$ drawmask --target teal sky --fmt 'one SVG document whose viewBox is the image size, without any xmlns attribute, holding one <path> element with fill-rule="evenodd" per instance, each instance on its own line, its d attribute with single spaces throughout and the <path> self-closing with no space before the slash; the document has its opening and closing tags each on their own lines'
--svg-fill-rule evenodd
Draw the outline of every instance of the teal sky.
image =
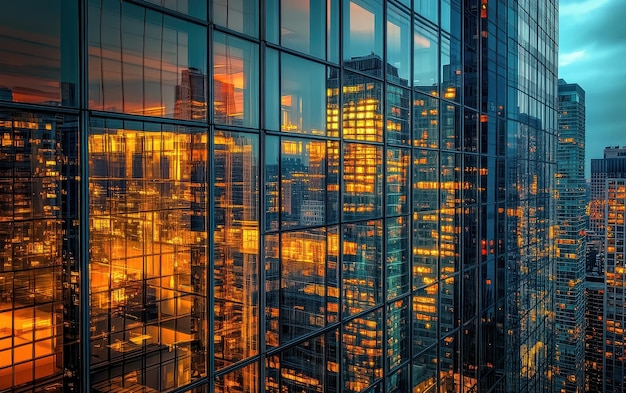
<svg viewBox="0 0 626 393">
<path fill-rule="evenodd" d="M 602 158 L 604 146 L 626 146 L 626 0 L 561 0 L 559 13 L 560 17 L 559 48 L 559 77 L 570 83 L 578 83 L 586 92 L 586 176 L 590 173 L 589 162 L 590 158 Z"/>
</svg>

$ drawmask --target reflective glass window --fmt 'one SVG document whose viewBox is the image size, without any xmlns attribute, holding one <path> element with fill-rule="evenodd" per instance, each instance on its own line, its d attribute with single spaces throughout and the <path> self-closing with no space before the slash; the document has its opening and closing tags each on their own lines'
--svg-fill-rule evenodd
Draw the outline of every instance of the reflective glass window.
<svg viewBox="0 0 626 393">
<path fill-rule="evenodd" d="M 213 56 L 213 81 L 214 95 L 213 99 L 214 111 L 214 120 L 216 124 L 222 124 L 255 128 L 259 125 L 259 50 L 256 44 L 215 31 L 214 37 Z"/>
<path fill-rule="evenodd" d="M 413 105 L 413 145 L 417 147 L 422 147 L 437 148 L 439 144 L 439 100 L 430 96 L 416 92 L 414 92 Z"/>
<path fill-rule="evenodd" d="M 343 0 L 343 43 L 344 65 L 349 68 L 353 68 L 382 78 L 383 38 L 383 17 L 382 2 L 379 0 Z"/>
<path fill-rule="evenodd" d="M 461 109 L 455 105 L 441 101 L 440 113 L 441 147 L 448 150 L 460 150 L 461 146 Z"/>
<path fill-rule="evenodd" d="M 339 188 L 338 179 L 338 142 L 295 138 L 281 138 L 269 135 L 266 139 L 266 164 L 265 168 L 266 190 L 266 228 L 270 230 L 278 229 L 279 225 L 283 228 L 310 226 L 317 226 L 338 220 L 338 192 Z"/>
<path fill-rule="evenodd" d="M 234 390 L 251 393 L 260 393 L 259 380 L 259 367 L 258 363 L 253 363 L 246 366 L 239 368 L 224 375 L 215 378 L 214 389 L 214 393 L 229 393 Z"/>
<path fill-rule="evenodd" d="M 445 31 L 450 32 L 455 37 L 459 37 L 461 25 L 460 14 L 461 5 L 460 4 L 460 0 L 442 0 L 440 4 L 441 6 L 441 28 Z M 506 24 L 506 21 L 503 21 L 503 24 Z"/>
<path fill-rule="evenodd" d="M 430 346 L 436 343 L 438 335 L 438 308 L 439 300 L 438 295 L 439 285 L 435 284 L 415 291 L 413 297 L 413 349 L 414 353 L 418 353 Z"/>
<path fill-rule="evenodd" d="M 413 7 L 414 11 L 423 17 L 430 20 L 434 23 L 438 24 L 439 1 L 423 0 L 414 0 Z"/>
<path fill-rule="evenodd" d="M 455 275 L 452 275 L 440 281 L 440 292 L 439 315 L 439 325 L 440 335 L 448 334 L 458 327 L 461 316 L 461 303 L 459 289 L 460 289 L 459 274 Z"/>
<path fill-rule="evenodd" d="M 315 226 L 325 224 L 325 182 L 326 141 L 292 139 L 282 138 L 281 143 L 281 226 L 285 228 L 296 226 Z"/>
<path fill-rule="evenodd" d="M 382 175 L 382 146 L 353 143 L 344 143 L 343 194 L 343 213 L 344 219 L 348 220 L 374 218 L 382 215 L 383 180 Z"/>
<path fill-rule="evenodd" d="M 474 111 L 469 109 L 465 109 L 464 114 L 463 139 L 463 151 L 475 153 L 478 152 L 478 145 L 479 141 L 478 134 L 479 114 Z M 483 116 L 485 121 L 487 120 L 485 115 L 481 115 L 481 120 L 483 120 Z"/>
<path fill-rule="evenodd" d="M 418 149 L 414 150 L 413 165 L 413 209 L 417 211 L 434 210 L 438 210 L 439 180 L 439 155 L 437 151 Z"/>
<path fill-rule="evenodd" d="M 445 393 L 459 392 L 461 389 L 461 374 L 459 369 L 460 365 L 460 341 L 458 338 L 458 334 L 453 334 L 442 339 L 439 346 L 440 350 L 439 361 L 437 362 L 440 366 L 441 376 L 441 385 L 446 387 Z"/>
<path fill-rule="evenodd" d="M 339 6 L 340 0 L 327 0 L 327 14 L 326 18 L 327 38 L 327 60 L 336 63 L 339 61 Z"/>
<path fill-rule="evenodd" d="M 146 2 L 158 5 L 190 16 L 204 20 L 206 20 L 207 8 L 207 4 L 206 0 L 141 0 Z"/>
<path fill-rule="evenodd" d="M 78 50 L 78 11 L 77 2 L 58 0 L 45 1 L 25 0 L 21 1 L 3 3 L 0 15 L 0 51 L 2 55 L 0 61 L 0 100 L 59 106 L 77 106 Z"/>
<path fill-rule="evenodd" d="M 327 111 L 326 98 L 326 68 L 321 64 L 283 53 L 281 60 L 281 131 L 288 132 L 320 135 L 324 135 L 326 130 L 326 115 Z"/>
<path fill-rule="evenodd" d="M 215 317 L 214 330 L 215 364 L 218 369 L 231 363 L 254 355 L 258 352 L 259 336 L 259 271 L 259 186 L 258 182 L 259 162 L 258 135 L 224 132 L 216 132 L 213 143 L 214 201 L 214 279 Z"/>
<path fill-rule="evenodd" d="M 446 99 L 451 101 L 460 102 L 461 95 L 462 77 L 460 43 L 458 39 L 453 38 L 451 39 L 445 35 L 441 34 L 441 72 L 440 76 L 441 90 L 441 96 Z"/>
<path fill-rule="evenodd" d="M 280 300 L 278 327 L 280 342 L 286 342 L 325 326 L 326 322 L 325 310 L 326 300 L 326 289 L 325 282 L 327 236 L 325 228 L 283 233 L 280 239 L 280 275 L 281 279 Z"/>
<path fill-rule="evenodd" d="M 387 357 L 388 361 L 387 366 L 389 370 L 396 367 L 406 360 L 408 360 L 410 348 L 410 335 L 409 328 L 410 324 L 409 297 L 396 300 L 387 306 Z"/>
<path fill-rule="evenodd" d="M 317 0 L 280 0 L 281 7 L 280 11 L 281 23 L 281 45 L 316 57 L 324 58 L 325 54 L 326 32 L 326 2 Z"/>
<path fill-rule="evenodd" d="M 413 288 L 417 288 L 435 283 L 438 276 L 438 252 L 439 248 L 438 233 L 438 215 L 436 211 L 422 211 L 413 213 Z"/>
<path fill-rule="evenodd" d="M 439 378 L 438 375 L 437 366 L 441 361 L 437 353 L 437 347 L 434 346 L 414 357 L 412 364 L 412 370 L 413 392 L 423 392 L 436 391 Z M 441 390 L 447 392 L 454 392 L 458 390 Z M 448 384 L 442 384 L 442 386 L 448 386 Z M 444 375 L 443 378 L 450 379 Z"/>
<path fill-rule="evenodd" d="M 439 64 L 438 58 L 439 54 L 439 46 L 436 32 L 430 28 L 418 22 L 414 28 L 414 55 L 413 60 L 414 64 L 413 73 L 413 86 L 418 90 L 436 96 L 438 95 L 439 74 L 438 76 Z"/>
<path fill-rule="evenodd" d="M 264 127 L 269 130 L 280 130 L 280 125 L 279 116 L 280 112 L 279 108 L 280 86 L 280 56 L 278 51 L 270 48 L 266 48 L 265 55 L 265 60 L 266 64 L 265 71 L 265 91 L 264 120 L 265 124 Z"/>
<path fill-rule="evenodd" d="M 387 80 L 403 86 L 408 86 L 410 74 L 410 55 L 411 51 L 410 44 L 411 27 L 409 15 L 391 4 L 387 4 L 387 64 L 386 68 L 387 76 Z"/>
<path fill-rule="evenodd" d="M 185 385 L 207 374 L 205 356 L 208 345 L 205 327 L 208 320 L 203 310 L 206 306 L 207 254 L 206 210 L 207 164 L 207 129 L 129 121 L 102 120 L 93 118 L 89 130 L 89 151 L 90 311 L 92 389 L 101 390 L 124 386 L 124 375 L 131 372 L 147 376 L 136 383 L 155 390 L 168 390 Z M 141 363 L 133 362 L 133 356 L 140 356 L 151 361 Z M 107 368 L 97 367 L 115 361 L 121 367 Z"/>
<path fill-rule="evenodd" d="M 128 3 L 123 3 L 104 0 L 89 0 L 89 105 L 91 109 L 142 115 L 204 121 L 207 115 L 207 85 L 206 28 Z"/>
<path fill-rule="evenodd" d="M 313 338 L 283 351 L 278 355 L 269 357 L 266 363 L 266 379 L 265 384 L 267 392 L 308 392 L 313 393 L 329 391 L 337 391 L 338 370 L 337 363 L 337 334 L 334 333 Z"/>
<path fill-rule="evenodd" d="M 266 346 L 271 347 L 276 347 L 280 345 L 279 329 L 280 307 L 280 297 L 281 293 L 280 284 L 281 255 L 280 250 L 280 234 L 268 234 L 263 237 L 264 254 L 263 257 L 263 262 L 265 269 L 265 299 L 266 303 L 265 314 L 266 334 L 265 338 Z"/>
<path fill-rule="evenodd" d="M 342 121 L 343 125 L 343 137 L 352 140 L 370 141 L 383 142 L 383 96 L 384 92 L 382 82 L 376 80 L 353 72 L 345 71 L 343 79 L 343 117 Z"/>
<path fill-rule="evenodd" d="M 459 244 L 461 233 L 460 222 L 461 224 L 459 201 L 461 197 L 461 155 L 456 153 L 441 153 L 440 158 L 441 169 L 440 178 L 441 183 L 440 198 L 441 209 L 440 218 L 440 245 L 441 249 L 440 258 L 441 258 L 440 267 L 442 277 L 445 277 L 459 269 Z M 463 188 L 466 192 L 466 183 Z"/>
<path fill-rule="evenodd" d="M 228 28 L 254 37 L 258 37 L 259 0 L 213 0 L 213 19 L 214 23 Z"/>
<path fill-rule="evenodd" d="M 366 221 L 353 224 L 344 224 L 342 228 L 343 248 L 342 268 L 343 274 L 343 310 L 346 315 L 359 313 L 375 306 L 382 301 L 382 257 L 382 221 Z"/>
<path fill-rule="evenodd" d="M 410 97 L 410 91 L 387 83 L 386 105 L 387 109 L 386 114 L 386 121 L 385 132 L 387 143 L 406 144 L 410 144 L 410 120 L 411 116 Z"/>
<path fill-rule="evenodd" d="M 403 367 L 387 377 L 387 385 L 386 392 L 410 392 L 410 374 L 408 371 L 408 365 Z"/>
<path fill-rule="evenodd" d="M 69 313 L 78 314 L 78 306 L 65 301 L 79 288 L 74 285 L 61 286 L 61 271 L 67 271 L 67 277 L 80 278 L 74 264 L 69 262 L 78 259 L 77 226 L 79 209 L 75 199 L 78 185 L 78 117 L 59 114 L 0 110 L 0 237 L 0 390 L 32 382 L 37 379 L 63 375 L 64 365 L 76 360 L 62 348 L 75 349 L 78 337 L 63 329 L 63 322 L 70 323 Z"/>
<path fill-rule="evenodd" d="M 344 385 L 342 391 L 354 393 L 361 392 L 383 376 L 383 329 L 382 308 L 378 310 L 368 313 L 345 324 L 343 331 L 343 377 Z"/>
<path fill-rule="evenodd" d="M 387 215 L 392 215 L 405 214 L 409 212 L 408 198 L 408 194 L 410 174 L 409 170 L 410 160 L 410 149 L 405 149 L 388 147 L 386 151 L 386 174 L 387 172 L 386 187 L 387 191 L 386 198 L 386 209 Z"/>
<path fill-rule="evenodd" d="M 387 229 L 386 250 L 387 299 L 392 299 L 403 294 L 408 292 L 410 287 L 410 279 L 409 256 L 410 250 L 408 234 L 408 217 L 399 217 L 387 219 L 386 224 Z"/>
</svg>

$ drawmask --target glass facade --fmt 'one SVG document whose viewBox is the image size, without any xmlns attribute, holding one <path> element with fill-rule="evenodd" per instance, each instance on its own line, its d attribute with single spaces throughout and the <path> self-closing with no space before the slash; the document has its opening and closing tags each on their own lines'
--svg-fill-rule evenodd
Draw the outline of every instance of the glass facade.
<svg viewBox="0 0 626 393">
<path fill-rule="evenodd" d="M 556 5 L 553 1 L 451 0 L 424 2 L 405 0 L 250 1 L 54 0 L 39 8 L 28 2 L 7 7 L 0 18 L 0 48 L 5 55 L 0 62 L 0 185 L 4 219 L 0 217 L 0 390 L 76 392 L 292 392 L 550 392 L 553 386 L 554 185 L 556 136 Z"/>
<path fill-rule="evenodd" d="M 557 224 L 559 229 L 556 236 L 556 267 L 555 318 L 556 345 L 555 384 L 562 392 L 579 392 L 584 390 L 585 379 L 584 374 L 585 341 L 583 340 L 585 329 L 585 309 L 586 235 L 587 224 L 586 213 L 586 183 L 584 175 L 585 145 L 585 92 L 578 84 L 568 84 L 560 78 L 559 83 L 559 102 L 556 189 Z"/>
</svg>

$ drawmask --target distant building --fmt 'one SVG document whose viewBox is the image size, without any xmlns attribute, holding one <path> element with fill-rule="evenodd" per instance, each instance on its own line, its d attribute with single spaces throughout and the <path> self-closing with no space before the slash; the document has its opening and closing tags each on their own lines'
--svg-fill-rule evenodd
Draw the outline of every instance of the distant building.
<svg viewBox="0 0 626 393">
<path fill-rule="evenodd" d="M 556 189 L 557 230 L 556 235 L 556 283 L 555 300 L 556 374 L 556 392 L 571 393 L 582 392 L 584 385 L 584 325 L 585 299 L 584 294 L 586 255 L 585 236 L 586 224 L 586 183 L 584 175 L 585 151 L 585 91 L 577 84 L 568 84 L 560 78 L 559 83 L 559 102 Z"/>
</svg>

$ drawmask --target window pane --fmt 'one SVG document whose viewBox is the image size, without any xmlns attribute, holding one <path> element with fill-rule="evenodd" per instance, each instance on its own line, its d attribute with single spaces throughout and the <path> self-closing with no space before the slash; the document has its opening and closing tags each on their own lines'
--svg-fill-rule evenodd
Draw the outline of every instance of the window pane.
<svg viewBox="0 0 626 393">
<path fill-rule="evenodd" d="M 386 130 L 385 128 L 386 139 L 388 143 L 405 144 L 410 144 L 410 118 L 411 114 L 410 103 L 410 91 L 387 83 L 387 104 L 386 102 L 387 109 Z"/>
<path fill-rule="evenodd" d="M 281 60 L 281 131 L 288 132 L 321 135 L 325 135 L 326 125 L 326 70 L 323 65 L 283 53 Z"/>
<path fill-rule="evenodd" d="M 410 19 L 408 14 L 389 4 L 388 3 L 387 8 L 387 75 L 388 81 L 407 87 L 410 74 Z"/>
<path fill-rule="evenodd" d="M 388 147 L 386 155 L 386 171 L 387 191 L 386 212 L 388 216 L 403 214 L 409 213 L 408 196 L 409 182 L 410 174 L 409 170 L 410 160 L 410 153 L 409 149 L 405 149 Z"/>
<path fill-rule="evenodd" d="M 347 139 L 366 141 L 371 141 L 382 142 L 383 138 L 383 108 L 382 104 L 383 86 L 382 82 L 376 80 L 365 76 L 347 71 L 345 71 L 343 81 L 343 137 Z M 360 63 L 365 63 L 365 61 L 360 61 Z"/>
<path fill-rule="evenodd" d="M 318 0 L 281 0 L 281 45 L 296 50 L 321 58 L 325 57 L 326 7 L 325 2 Z"/>
<path fill-rule="evenodd" d="M 382 275 L 381 257 L 382 247 L 382 221 L 367 221 L 353 224 L 344 224 L 342 228 L 343 232 L 343 256 L 342 260 L 343 282 L 343 309 L 347 316 L 358 313 L 373 307 L 382 302 L 382 287 L 381 283 Z"/>
<path fill-rule="evenodd" d="M 259 393 L 259 367 L 258 363 L 254 363 L 237 369 L 215 379 L 215 393 L 229 393 L 233 391 L 252 393 Z"/>
<path fill-rule="evenodd" d="M 452 104 L 446 103 L 442 100 L 440 110 L 441 114 L 440 118 L 441 124 L 441 147 L 448 150 L 460 150 L 461 146 L 460 108 Z"/>
<path fill-rule="evenodd" d="M 89 49 L 89 107 L 93 109 L 142 115 L 204 121 L 206 117 L 207 99 L 206 32 L 205 28 L 128 3 L 119 3 L 96 0 L 90 0 Z"/>
<path fill-rule="evenodd" d="M 446 99 L 457 102 L 460 102 L 460 90 L 462 82 L 460 43 L 457 39 L 450 39 L 443 35 L 442 34 L 441 39 L 441 95 Z"/>
<path fill-rule="evenodd" d="M 280 138 L 276 136 L 267 136 L 265 140 L 265 196 L 266 200 L 265 205 L 265 229 L 271 231 L 279 229 L 281 192 L 280 189 Z"/>
<path fill-rule="evenodd" d="M 440 281 L 440 289 L 441 287 L 439 310 L 440 322 L 440 326 L 439 328 L 441 336 L 448 334 L 458 327 L 461 318 L 460 289 L 460 281 L 458 273 L 457 275 L 452 275 Z"/>
<path fill-rule="evenodd" d="M 74 198 L 78 187 L 78 117 L 60 114 L 14 111 L 2 109 L 0 113 L 0 205 L 0 327 L 0 390 L 10 391 L 14 381 L 23 384 L 44 377 L 62 377 L 64 365 L 68 366 L 77 359 L 69 352 L 59 351 L 62 347 L 76 351 L 78 337 L 62 328 L 62 324 L 77 314 L 79 305 L 65 300 L 77 287 L 61 288 L 61 270 L 67 270 L 67 277 L 79 278 L 77 264 L 69 262 L 78 259 L 78 204 Z M 36 356 L 37 370 L 31 367 Z M 73 372 L 79 371 L 71 366 Z"/>
<path fill-rule="evenodd" d="M 216 124 L 222 124 L 255 128 L 259 125 L 259 53 L 258 46 L 250 42 L 221 33 L 215 31 L 213 52 L 214 66 L 214 120 Z"/>
<path fill-rule="evenodd" d="M 343 43 L 344 63 L 346 67 L 361 69 L 365 72 L 382 78 L 383 36 L 383 28 L 382 5 L 380 0 L 344 0 L 343 16 L 344 22 L 344 39 Z M 365 67 L 354 59 L 362 57 L 368 60 Z"/>
<path fill-rule="evenodd" d="M 413 288 L 417 288 L 434 283 L 438 277 L 438 255 L 439 251 L 438 232 L 438 215 L 436 211 L 425 211 L 413 214 L 414 219 L 413 226 Z"/>
<path fill-rule="evenodd" d="M 279 52 L 270 48 L 266 48 L 265 55 L 266 66 L 265 71 L 266 78 L 265 83 L 265 128 L 269 130 L 279 130 L 279 87 L 280 81 L 279 77 L 280 71 Z"/>
<path fill-rule="evenodd" d="M 325 284 L 326 252 L 327 240 L 325 228 L 303 231 L 289 232 L 281 235 L 281 248 L 280 271 L 281 277 L 280 302 L 279 335 L 281 343 L 288 342 L 301 336 L 323 328 L 326 323 L 326 291 Z"/>
<path fill-rule="evenodd" d="M 413 392 L 427 392 L 436 391 L 438 378 L 437 366 L 440 361 L 437 352 L 437 348 L 435 346 L 420 354 L 413 359 L 413 364 L 412 371 L 413 377 Z M 454 378 L 446 375 L 441 377 L 447 382 L 442 384 L 442 392 L 450 393 L 460 391 L 458 390 L 450 389 L 449 386 L 454 384 Z M 460 376 L 456 377 L 460 379 Z"/>
<path fill-rule="evenodd" d="M 35 0 L 3 2 L 0 14 L 0 84 L 0 100 L 38 104 L 73 106 L 77 106 L 78 44 L 78 18 L 77 1 L 52 0 L 43 2 Z"/>
<path fill-rule="evenodd" d="M 206 20 L 207 8 L 206 4 L 207 4 L 206 0 L 142 0 L 148 3 L 156 4 L 164 7 L 199 19 Z"/>
<path fill-rule="evenodd" d="M 382 215 L 382 197 L 383 193 L 382 164 L 382 147 L 380 146 L 351 143 L 344 143 L 344 172 L 343 176 L 344 192 L 343 211 L 345 220 L 364 219 L 378 217 Z"/>
<path fill-rule="evenodd" d="M 259 234 L 258 135 L 224 132 L 216 132 L 214 139 L 214 196 L 215 200 L 214 259 L 215 332 L 214 337 L 216 368 L 220 369 L 236 361 L 248 358 L 258 353 L 259 337 L 259 264 Z"/>
<path fill-rule="evenodd" d="M 413 85 L 416 89 L 434 96 L 438 95 L 437 87 L 439 82 L 438 69 L 438 64 L 439 48 L 437 34 L 431 29 L 419 23 L 415 25 L 414 36 L 414 60 Z"/>
<path fill-rule="evenodd" d="M 438 292 L 439 286 L 437 284 L 416 290 L 413 298 L 413 353 L 417 353 L 436 343 L 438 332 Z"/>
<path fill-rule="evenodd" d="M 214 13 L 213 18 L 214 23 L 228 28 L 254 37 L 258 36 L 258 12 L 259 1 L 255 0 L 214 0 L 214 5 L 213 9 Z"/>
<path fill-rule="evenodd" d="M 425 0 L 414 0 L 413 8 L 415 12 L 437 24 L 438 22 L 438 9 L 439 1 Z"/>
<path fill-rule="evenodd" d="M 409 305 L 409 297 L 396 300 L 387 306 L 387 356 L 388 360 L 387 367 L 389 369 L 395 368 L 408 359 L 409 355 L 410 332 L 409 331 L 410 322 Z"/>
<path fill-rule="evenodd" d="M 383 370 L 383 348 L 382 343 L 383 339 L 382 328 L 383 330 L 382 309 L 378 309 L 346 324 L 343 331 L 343 377 L 344 385 L 342 391 L 351 393 L 361 392 L 375 381 L 382 378 Z"/>
<path fill-rule="evenodd" d="M 207 138 L 206 129 L 138 122 L 107 121 L 93 118 L 89 131 L 89 172 L 90 257 L 91 366 L 116 362 L 120 367 L 99 369 L 92 374 L 92 388 L 100 390 L 122 386 L 124 375 L 130 372 L 145 376 L 142 383 L 155 390 L 167 390 L 185 385 L 208 374 L 205 354 L 208 347 L 206 331 L 202 328 L 208 321 L 203 310 L 206 306 L 207 254 L 206 237 Z M 133 362 L 132 354 L 152 360 L 144 363 Z M 159 375 L 170 375 L 167 379 L 158 378 Z"/>
<path fill-rule="evenodd" d="M 438 210 L 439 176 L 439 169 L 438 152 L 429 150 L 418 149 L 414 150 L 413 172 L 413 208 L 415 211 L 434 210 Z"/>
<path fill-rule="evenodd" d="M 427 95 L 415 92 L 413 104 L 413 142 L 414 146 L 419 147 L 437 148 L 439 145 L 439 99 Z"/>
<path fill-rule="evenodd" d="M 299 139 L 291 139 L 283 138 L 281 144 L 281 219 L 283 228 L 302 226 L 318 226 L 325 224 L 326 184 L 326 141 L 322 141 Z"/>
<path fill-rule="evenodd" d="M 387 299 L 393 299 L 409 291 L 410 281 L 409 255 L 410 251 L 408 232 L 408 217 L 404 216 L 395 218 L 387 219 L 386 261 L 387 277 Z"/>
</svg>

